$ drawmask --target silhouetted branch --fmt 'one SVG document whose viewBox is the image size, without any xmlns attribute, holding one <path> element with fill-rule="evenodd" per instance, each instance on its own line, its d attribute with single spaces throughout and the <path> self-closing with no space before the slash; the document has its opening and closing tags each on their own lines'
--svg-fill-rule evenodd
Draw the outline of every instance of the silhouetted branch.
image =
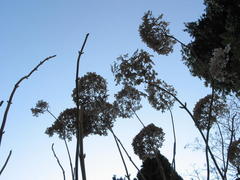
<svg viewBox="0 0 240 180">
<path fill-rule="evenodd" d="M 172 127 L 174 138 L 173 154 L 172 165 L 174 172 L 176 169 L 176 165 L 175 161 L 176 153 L 176 134 L 174 122 L 173 115 L 172 111 L 170 107 L 168 107 L 168 109 L 170 113 L 171 119 Z"/>
<path fill-rule="evenodd" d="M 138 120 L 142 125 L 144 127 L 145 127 L 144 123 L 142 121 L 132 107 L 131 109 L 134 113 Z"/>
<path fill-rule="evenodd" d="M 0 101 L 0 107 L 1 107 L 4 101 Z"/>
<path fill-rule="evenodd" d="M 11 156 L 12 152 L 12 150 L 10 150 L 9 154 L 3 166 L 0 171 L 0 175 L 1 175 L 5 168 Z"/>
<path fill-rule="evenodd" d="M 74 180 L 74 170 L 73 169 L 71 156 L 69 150 L 68 145 L 66 139 L 64 139 L 65 146 L 67 150 L 69 161 L 71 170 L 72 180 Z"/>
<path fill-rule="evenodd" d="M 130 180 L 130 175 L 129 175 L 127 167 L 123 156 L 120 148 L 117 140 L 115 136 L 113 134 L 114 139 L 118 149 L 119 153 L 121 157 L 122 161 L 123 162 L 126 173 L 126 176 L 128 180 Z"/>
<path fill-rule="evenodd" d="M 78 95 L 79 89 L 78 83 L 79 73 L 79 68 L 81 55 L 83 54 L 83 50 L 84 48 L 89 35 L 89 33 L 87 33 L 84 42 L 81 49 L 78 54 L 76 70 L 75 87 L 76 85 L 76 94 L 77 102 L 76 100 L 77 111 L 77 115 L 76 119 L 77 119 L 76 123 L 77 129 L 76 133 L 77 141 L 76 147 L 75 162 L 75 180 L 78 180 L 78 156 L 80 152 L 80 162 L 82 174 L 82 180 L 86 180 L 86 175 L 83 149 L 83 119 L 80 118 L 80 114 L 82 117 L 82 112 L 81 114 L 79 113 L 80 109 L 79 100 L 79 93 Z M 80 149 L 79 147 L 80 145 Z"/>
<path fill-rule="evenodd" d="M 9 110 L 12 103 L 12 100 L 15 93 L 17 89 L 22 81 L 27 79 L 36 71 L 37 71 L 38 68 L 47 61 L 51 59 L 52 58 L 56 57 L 56 55 L 52 56 L 50 56 L 45 59 L 38 64 L 35 68 L 33 68 L 31 72 L 25 76 L 24 76 L 20 79 L 19 80 L 15 85 L 13 89 L 7 102 L 7 104 L 4 114 L 1 126 L 0 133 L 0 145 L 1 147 L 2 138 L 4 131 L 4 130 L 6 123 Z"/>
<path fill-rule="evenodd" d="M 131 157 L 128 153 L 124 146 L 123 145 L 120 140 L 115 134 L 111 128 L 109 128 L 110 132 L 112 133 L 114 137 L 118 142 L 124 151 L 130 161 L 140 174 L 142 176 L 143 180 L 146 180 L 144 176 L 141 172 L 140 170 L 134 162 Z"/>
<path fill-rule="evenodd" d="M 69 160 L 69 162 L 71 170 L 72 180 L 74 180 L 74 172 L 72 164 L 72 161 L 68 146 L 66 139 L 65 138 L 63 139 L 64 141 L 67 152 Z M 57 122 L 58 118 L 50 111 L 48 110 L 50 109 L 46 109 L 46 110 Z"/>
<path fill-rule="evenodd" d="M 207 148 L 210 154 L 212 161 L 213 159 L 214 164 L 217 169 L 218 172 L 222 179 L 224 179 L 224 175 L 223 175 L 221 170 L 217 163 L 213 153 L 212 152 L 209 146 L 202 130 L 197 126 L 196 126 L 199 132 L 204 141 L 205 145 L 206 143 L 206 148 Z M 183 103 L 179 98 L 178 100 L 177 96 L 172 93 L 161 87 L 159 87 L 160 89 L 161 90 L 172 96 L 180 105 L 180 108 L 184 109 L 189 115 L 193 121 L 195 125 L 197 124 L 197 123 L 194 117 L 193 116 L 193 115 L 187 107 L 186 103 Z"/>
<path fill-rule="evenodd" d="M 62 166 L 59 159 L 56 154 L 54 148 L 54 143 L 52 143 L 52 147 L 51 148 L 55 158 L 56 158 L 57 162 L 61 169 L 63 174 L 63 179 L 66 180 L 64 168 Z"/>
</svg>

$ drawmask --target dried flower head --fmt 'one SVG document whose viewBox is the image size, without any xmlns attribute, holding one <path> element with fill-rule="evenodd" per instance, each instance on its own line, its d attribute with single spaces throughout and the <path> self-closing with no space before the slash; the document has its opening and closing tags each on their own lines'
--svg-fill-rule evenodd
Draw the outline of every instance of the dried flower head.
<svg viewBox="0 0 240 180">
<path fill-rule="evenodd" d="M 115 97 L 116 99 L 114 103 L 118 107 L 119 111 L 119 116 L 123 118 L 131 118 L 134 113 L 134 112 L 138 110 L 142 107 L 141 102 L 141 96 L 145 95 L 133 87 L 125 85 L 123 89 L 116 94 L 115 93 Z"/>
<path fill-rule="evenodd" d="M 195 106 L 193 112 L 193 114 L 195 121 L 197 127 L 203 130 L 208 130 L 206 129 L 211 128 L 214 123 L 217 119 L 218 118 L 224 115 L 227 111 L 227 106 L 223 99 L 216 95 L 213 96 L 213 101 L 212 99 L 212 95 L 208 95 L 198 101 Z M 211 113 L 211 117 L 209 117 L 210 107 L 210 105 L 212 109 Z M 212 102 L 212 107 L 211 104 L 211 100 Z"/>
<path fill-rule="evenodd" d="M 163 14 L 156 18 L 152 16 L 152 12 L 150 11 L 148 11 L 142 18 L 142 23 L 139 27 L 139 31 L 142 41 L 146 43 L 148 47 L 152 49 L 158 53 L 159 54 L 167 55 L 171 52 L 173 51 L 173 46 L 176 42 L 169 34 L 169 29 L 168 27 L 169 23 L 161 19 L 163 18 Z"/>
<path fill-rule="evenodd" d="M 38 117 L 40 115 L 38 114 L 43 114 L 44 112 L 48 110 L 49 106 L 48 103 L 42 100 L 39 100 L 36 104 L 35 108 L 31 108 L 31 111 L 33 115 L 34 116 Z"/>
<path fill-rule="evenodd" d="M 47 128 L 45 132 L 47 134 L 52 137 L 55 133 L 56 134 L 58 135 L 60 139 L 66 139 L 71 140 L 73 135 L 77 134 L 76 133 L 76 125 L 77 109 L 75 108 L 69 108 L 60 113 L 60 114 L 57 119 L 52 125 L 52 126 Z M 88 136 L 90 134 L 91 130 L 89 123 L 88 116 L 87 118 L 85 114 L 83 120 L 83 132 L 84 136 Z"/>
<path fill-rule="evenodd" d="M 79 100 L 78 98 L 79 104 L 80 106 L 86 110 L 87 109 L 90 107 L 93 108 L 92 106 L 94 106 L 91 104 L 96 104 L 96 100 L 97 101 L 100 103 L 106 100 L 108 96 L 107 93 L 107 84 L 105 79 L 99 75 L 95 74 L 97 73 L 88 72 L 87 74 L 80 78 L 79 77 L 78 84 L 78 94 Z M 77 95 L 76 88 L 74 88 L 73 91 L 72 96 L 75 103 L 77 102 Z"/>
<path fill-rule="evenodd" d="M 218 48 L 214 49 L 213 53 L 212 54 L 212 58 L 210 59 L 209 68 L 210 73 L 212 77 L 216 80 L 220 82 L 222 82 L 229 83 L 226 81 L 231 81 L 232 77 L 235 76 L 232 72 L 231 75 L 228 71 L 227 73 L 227 65 L 229 61 L 229 53 L 231 49 L 230 45 L 227 45 L 224 49 L 222 48 Z"/>
<path fill-rule="evenodd" d="M 149 125 L 145 127 L 137 134 L 133 140 L 132 144 L 134 151 L 135 154 L 138 155 L 141 160 L 144 160 L 148 158 L 152 158 L 155 157 L 155 154 L 162 145 L 164 140 L 164 136 L 165 134 L 162 129 L 162 128 L 157 127 L 153 124 L 149 124 Z"/>
<path fill-rule="evenodd" d="M 91 134 L 103 135 L 107 135 L 107 130 L 113 126 L 113 123 L 117 115 L 117 114 L 114 110 L 113 105 L 110 104 L 105 102 L 98 106 L 99 107 L 98 109 L 90 110 L 83 111 L 83 133 L 84 137 L 85 137 Z M 71 140 L 73 135 L 76 135 L 77 125 L 76 119 L 77 115 L 77 108 L 71 108 L 63 111 L 56 120 L 51 127 L 47 128 L 46 132 L 45 133 L 52 137 L 55 133 L 56 134 L 62 139 L 66 139 Z"/>
<path fill-rule="evenodd" d="M 169 93 L 173 94 L 174 95 L 176 95 L 176 92 L 174 88 L 170 85 L 161 80 L 157 79 L 156 81 L 150 84 L 148 84 L 146 91 L 148 94 L 148 100 L 149 102 L 155 109 L 160 110 L 163 112 L 167 109 L 173 106 L 175 100 Z M 165 90 L 167 91 L 164 91 Z"/>
<path fill-rule="evenodd" d="M 147 83 L 152 82 L 155 78 L 157 74 L 153 68 L 154 63 L 151 59 L 152 56 L 150 55 L 146 52 L 142 50 L 138 51 L 139 50 L 135 51 L 133 55 L 129 59 L 128 55 L 120 56 L 111 68 L 113 73 L 115 77 L 115 80 L 117 85 L 121 83 L 124 85 L 132 86 L 139 85 L 143 83 Z"/>
<path fill-rule="evenodd" d="M 229 153 L 228 155 L 230 163 L 234 166 L 238 168 L 240 168 L 240 138 L 239 140 L 233 141 L 229 148 Z"/>
</svg>

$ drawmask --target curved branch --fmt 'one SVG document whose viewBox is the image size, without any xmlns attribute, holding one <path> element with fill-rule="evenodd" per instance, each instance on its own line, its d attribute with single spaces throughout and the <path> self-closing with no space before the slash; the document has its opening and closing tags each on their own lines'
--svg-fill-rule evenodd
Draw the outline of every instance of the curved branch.
<svg viewBox="0 0 240 180">
<path fill-rule="evenodd" d="M 12 150 L 10 150 L 9 154 L 3 166 L 0 171 L 0 175 L 1 175 L 5 168 L 11 156 L 12 152 Z"/>
<path fill-rule="evenodd" d="M 14 95 L 17 89 L 21 83 L 23 81 L 29 78 L 34 72 L 38 70 L 39 67 L 47 61 L 57 56 L 55 54 L 54 56 L 50 56 L 46 58 L 42 61 L 34 68 L 30 72 L 30 73 L 25 76 L 24 76 L 20 79 L 19 80 L 15 85 L 13 89 L 7 102 L 7 104 L 4 114 L 0 130 L 0 147 L 1 145 L 2 139 L 3 133 L 4 135 L 4 130 L 6 123 L 9 110 L 11 106 Z"/>
<path fill-rule="evenodd" d="M 125 148 L 118 137 L 117 137 L 111 128 L 109 128 L 110 131 L 113 135 L 115 139 L 116 137 L 116 139 L 124 151 L 130 161 L 140 174 L 142 176 L 143 180 L 147 180 L 146 179 L 143 174 L 142 174 L 140 170 L 131 158 L 131 156 L 130 156 Z"/>
<path fill-rule="evenodd" d="M 62 166 L 59 159 L 56 154 L 54 148 L 54 144 L 53 142 L 51 148 L 55 158 L 56 158 L 57 162 L 61 169 L 63 174 L 63 179 L 66 180 L 64 168 Z"/>
</svg>

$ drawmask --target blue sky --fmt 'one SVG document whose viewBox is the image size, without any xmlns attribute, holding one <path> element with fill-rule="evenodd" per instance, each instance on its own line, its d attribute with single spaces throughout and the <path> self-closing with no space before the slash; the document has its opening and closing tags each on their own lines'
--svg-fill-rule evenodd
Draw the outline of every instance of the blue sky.
<svg viewBox="0 0 240 180">
<path fill-rule="evenodd" d="M 154 60 L 160 78 L 173 85 L 178 92 L 178 97 L 187 102 L 190 109 L 192 109 L 197 100 L 209 93 L 209 89 L 204 87 L 203 82 L 191 76 L 187 68 L 181 61 L 180 46 L 176 44 L 173 55 L 165 56 L 159 56 L 150 50 L 141 40 L 138 33 L 138 27 L 141 22 L 141 18 L 146 10 L 151 10 L 155 16 L 163 13 L 166 20 L 170 22 L 171 33 L 184 42 L 189 42 L 190 38 L 184 31 L 184 22 L 195 21 L 203 12 L 204 8 L 202 0 L 186 0 L 182 1 L 176 0 L 163 1 L 157 0 L 140 1 L 134 0 L 129 1 L 125 0 L 119 1 L 104 0 L 100 1 L 94 0 L 85 1 L 43 0 L 24 0 L 20 1 L 12 0 L 0 0 L 0 20 L 1 24 L 0 35 L 0 65 L 1 69 L 0 84 L 0 98 L 6 102 L 14 85 L 18 79 L 26 74 L 45 57 L 57 54 L 57 57 L 46 63 L 28 80 L 23 82 L 19 88 L 14 99 L 6 127 L 6 131 L 0 151 L 0 163 L 2 164 L 9 150 L 13 149 L 13 153 L 9 163 L 1 178 L 5 180 L 49 180 L 62 178 L 61 172 L 51 152 L 51 143 L 54 142 L 56 150 L 65 168 L 70 180 L 69 167 L 63 142 L 56 137 L 50 138 L 44 134 L 45 129 L 54 121 L 49 115 L 43 115 L 38 118 L 32 117 L 30 110 L 40 98 L 49 102 L 53 113 L 57 115 L 66 108 L 73 107 L 71 96 L 74 83 L 76 59 L 86 33 L 90 34 L 81 63 L 80 72 L 81 76 L 87 72 L 96 72 L 107 79 L 109 92 L 112 96 L 120 88 L 115 86 L 110 66 L 118 56 L 127 53 L 131 54 L 137 49 L 145 49 L 154 55 Z M 113 175 L 124 176 L 124 170 L 111 135 L 107 137 L 92 136 L 85 139 L 86 165 L 88 180 L 94 180 L 99 179 L 110 180 Z M 184 149 L 185 144 L 193 142 L 198 133 L 189 117 L 176 105 L 173 110 L 176 123 L 178 145 L 177 150 L 177 169 L 180 174 L 188 179 L 186 171 L 191 171 L 191 164 L 203 162 L 201 154 Z M 163 114 L 152 109 L 147 103 L 143 102 L 143 109 L 137 113 L 146 124 L 153 122 L 163 128 L 166 134 L 166 140 L 161 152 L 171 160 L 173 139 L 169 113 Z M 114 128 L 117 134 L 129 151 L 133 158 L 140 167 L 141 163 L 133 153 L 131 146 L 132 139 L 142 127 L 133 117 L 132 119 L 118 119 Z M 128 163 L 133 178 L 136 174 L 135 169 Z M 0 110 L 0 115 L 4 113 L 5 105 Z M 74 153 L 74 143 L 70 143 L 71 148 Z"/>
</svg>

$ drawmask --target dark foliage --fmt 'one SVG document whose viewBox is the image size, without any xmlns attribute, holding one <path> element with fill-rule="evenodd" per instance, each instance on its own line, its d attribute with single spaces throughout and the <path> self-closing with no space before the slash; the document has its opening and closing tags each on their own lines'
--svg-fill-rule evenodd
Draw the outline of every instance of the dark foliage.
<svg viewBox="0 0 240 180">
<path fill-rule="evenodd" d="M 163 180 L 163 174 L 161 170 L 160 172 L 160 166 L 162 166 L 166 179 L 167 180 L 183 180 L 172 167 L 167 158 L 162 155 L 159 152 L 157 155 L 157 158 L 147 158 L 147 159 L 143 161 L 143 164 L 141 170 L 140 169 L 141 174 L 139 173 L 137 174 L 138 180 Z M 143 175 L 145 179 L 143 179 L 142 175 Z"/>
<path fill-rule="evenodd" d="M 187 46 L 183 48 L 183 59 L 186 64 L 193 75 L 205 79 L 205 83 L 212 85 L 213 79 L 215 80 L 214 85 L 215 88 L 222 92 L 228 93 L 232 91 L 237 93 L 239 96 L 240 92 L 240 35 L 240 0 L 205 0 L 206 9 L 204 14 L 197 21 L 188 23 L 186 25 L 186 31 L 192 36 L 193 40 Z M 231 49 L 225 54 L 225 65 L 221 69 L 217 69 L 217 71 L 222 71 L 221 77 L 213 77 L 209 69 L 211 62 L 216 54 L 216 52 L 220 53 L 220 51 L 226 50 L 226 46 Z M 222 64 L 222 58 L 218 56 L 216 60 L 217 64 Z"/>
</svg>

